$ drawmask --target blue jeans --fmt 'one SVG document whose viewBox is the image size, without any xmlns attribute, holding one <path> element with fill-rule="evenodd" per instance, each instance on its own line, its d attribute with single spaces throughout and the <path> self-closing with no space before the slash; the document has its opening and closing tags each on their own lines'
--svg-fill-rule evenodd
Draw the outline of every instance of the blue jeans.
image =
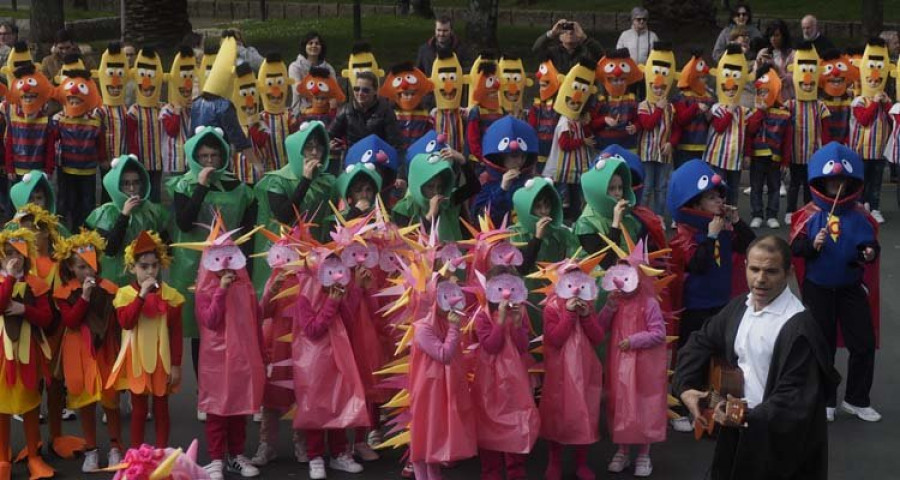
<svg viewBox="0 0 900 480">
<path fill-rule="evenodd" d="M 656 214 L 662 216 L 665 214 L 665 207 L 668 183 L 672 170 L 672 163 L 650 162 L 643 162 L 645 174 L 644 179 L 644 187 L 641 202 L 641 204 L 650 208 Z M 652 204 L 650 199 L 652 195 Z"/>
</svg>

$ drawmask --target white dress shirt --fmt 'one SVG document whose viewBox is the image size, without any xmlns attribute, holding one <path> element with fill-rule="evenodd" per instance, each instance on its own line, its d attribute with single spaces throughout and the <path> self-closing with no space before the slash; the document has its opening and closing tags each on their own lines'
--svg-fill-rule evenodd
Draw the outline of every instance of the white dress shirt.
<svg viewBox="0 0 900 480">
<path fill-rule="evenodd" d="M 762 402 L 776 340 L 784 324 L 795 315 L 806 309 L 801 301 L 787 288 L 768 305 L 758 312 L 754 311 L 749 294 L 746 302 L 747 308 L 741 320 L 734 343 L 734 350 L 738 358 L 738 366 L 742 369 L 744 380 L 744 396 L 750 408 L 754 408 Z"/>
</svg>

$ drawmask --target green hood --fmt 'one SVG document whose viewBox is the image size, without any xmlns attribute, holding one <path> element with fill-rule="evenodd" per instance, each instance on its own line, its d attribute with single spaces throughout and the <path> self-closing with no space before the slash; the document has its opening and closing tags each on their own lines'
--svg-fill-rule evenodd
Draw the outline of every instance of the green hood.
<svg viewBox="0 0 900 480">
<path fill-rule="evenodd" d="M 326 128 L 323 122 L 319 121 L 309 121 L 301 124 L 298 131 L 286 137 L 285 142 L 285 148 L 288 158 L 288 163 L 292 172 L 298 179 L 302 177 L 304 162 L 302 151 L 310 136 L 315 132 L 320 132 L 324 141 L 325 149 L 323 156 L 323 161 L 318 172 L 327 172 L 330 160 L 329 151 L 329 140 Z"/>
<path fill-rule="evenodd" d="M 195 134 L 185 142 L 185 147 L 186 158 L 189 169 L 185 176 L 197 181 L 200 171 L 204 168 L 195 158 L 195 151 L 203 138 L 210 135 L 214 136 L 223 147 L 223 163 L 221 167 L 214 172 L 211 178 L 211 184 L 220 184 L 225 177 L 230 176 L 230 169 L 232 153 L 230 145 L 224 138 L 224 133 L 219 127 L 198 127 Z"/>
<path fill-rule="evenodd" d="M 115 206 L 121 211 L 128 196 L 120 190 L 121 175 L 127 166 L 132 165 L 136 166 L 138 171 L 142 178 L 143 184 L 143 193 L 142 200 L 148 201 L 150 196 L 150 176 L 136 155 L 131 155 L 123 155 L 114 159 L 111 163 L 111 169 L 103 178 L 103 185 Z"/>
<path fill-rule="evenodd" d="M 382 179 L 375 169 L 375 165 L 371 163 L 357 163 L 346 167 L 345 171 L 337 178 L 336 185 L 337 191 L 341 199 L 348 199 L 349 188 L 353 181 L 357 176 L 364 175 L 369 177 L 374 181 L 376 188 L 376 194 L 381 191 L 382 185 Z"/>
<path fill-rule="evenodd" d="M 612 219 L 616 200 L 607 194 L 609 184 L 613 174 L 617 174 L 622 178 L 624 198 L 633 206 L 637 200 L 631 187 L 631 177 L 630 170 L 626 162 L 618 159 L 607 158 L 598 160 L 595 165 L 581 176 L 582 189 L 587 202 L 594 211 L 603 217 Z"/>
<path fill-rule="evenodd" d="M 48 194 L 48 200 L 47 210 L 52 213 L 56 214 L 56 202 L 55 193 L 52 186 L 44 172 L 40 170 L 32 170 L 23 176 L 22 180 L 11 187 L 10 192 L 10 198 L 13 205 L 17 210 L 29 202 L 29 199 L 33 191 L 39 184 L 43 184 Z"/>
<path fill-rule="evenodd" d="M 532 213 L 534 202 L 541 193 L 546 190 L 551 192 L 550 197 L 552 203 L 551 212 L 552 219 L 551 225 L 556 228 L 562 227 L 563 223 L 563 210 L 561 201 L 558 193 L 552 183 L 544 177 L 535 177 L 527 181 L 523 187 L 516 190 L 513 196 L 513 204 L 518 224 L 526 231 L 533 234 L 536 229 L 536 224 L 539 218 Z"/>
<path fill-rule="evenodd" d="M 429 181 L 438 176 L 444 176 L 444 188 L 442 194 L 449 198 L 454 188 L 455 181 L 451 162 L 433 154 L 422 153 L 414 156 L 410 164 L 408 174 L 409 194 L 416 205 L 427 210 L 429 203 L 429 199 L 425 198 L 421 188 Z"/>
</svg>

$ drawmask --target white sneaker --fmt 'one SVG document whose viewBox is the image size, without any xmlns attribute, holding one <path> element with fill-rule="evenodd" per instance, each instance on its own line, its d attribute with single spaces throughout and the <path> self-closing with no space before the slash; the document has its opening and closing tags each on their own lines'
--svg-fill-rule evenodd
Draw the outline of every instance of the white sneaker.
<svg viewBox="0 0 900 480">
<path fill-rule="evenodd" d="M 309 476 L 311 480 L 323 480 L 327 478 L 324 461 L 322 457 L 316 457 L 309 462 Z"/>
<path fill-rule="evenodd" d="M 262 412 L 257 412 L 253 414 L 252 418 L 253 422 L 257 423 L 261 423 L 263 415 Z"/>
<path fill-rule="evenodd" d="M 238 455 L 234 457 L 229 456 L 227 460 L 226 468 L 228 472 L 241 474 L 240 475 L 245 478 L 251 478 L 259 476 L 260 472 L 245 455 Z"/>
<path fill-rule="evenodd" d="M 109 451 L 107 457 L 107 465 L 110 467 L 115 466 L 121 463 L 123 458 L 121 450 L 115 447 L 111 447 Z"/>
<path fill-rule="evenodd" d="M 875 410 L 871 407 L 858 407 L 843 401 L 841 405 L 841 409 L 856 416 L 860 419 L 869 422 L 877 422 L 881 420 L 882 416 Z"/>
<path fill-rule="evenodd" d="M 358 458 L 364 462 L 371 462 L 379 460 L 381 456 L 370 447 L 368 443 L 364 442 L 358 442 L 354 444 L 354 456 Z"/>
<path fill-rule="evenodd" d="M 95 471 L 99 468 L 99 453 L 97 448 L 84 452 L 84 459 L 81 470 L 84 473 L 91 473 Z"/>
<path fill-rule="evenodd" d="M 107 415 L 105 412 L 102 414 L 101 421 L 103 424 L 107 424 L 108 420 Z"/>
<path fill-rule="evenodd" d="M 353 459 L 351 455 L 345 452 L 337 456 L 330 458 L 329 467 L 334 470 L 350 473 L 360 473 L 363 471 L 363 467 Z"/>
<path fill-rule="evenodd" d="M 786 213 L 784 219 L 784 223 L 787 225 L 791 225 L 792 215 L 792 213 Z"/>
<path fill-rule="evenodd" d="M 756 228 L 760 228 L 762 226 L 763 220 L 761 217 L 753 217 L 750 223 L 750 227 L 756 229 Z"/>
<path fill-rule="evenodd" d="M 212 460 L 211 463 L 205 466 L 204 469 L 209 476 L 211 480 L 224 480 L 224 476 L 223 472 L 224 464 L 222 460 Z"/>
<path fill-rule="evenodd" d="M 743 189 L 743 194 L 749 196 L 751 192 L 751 187 L 746 187 L 748 188 Z"/>
<path fill-rule="evenodd" d="M 836 408 L 832 407 L 826 407 L 826 418 L 827 422 L 834 422 L 835 418 L 835 414 Z"/>
<path fill-rule="evenodd" d="M 635 464 L 634 477 L 649 477 L 652 473 L 653 468 L 651 460 L 649 455 L 638 455 L 636 459 Z"/>
<path fill-rule="evenodd" d="M 877 223 L 881 224 L 885 223 L 885 220 L 880 210 L 873 210 L 870 212 L 871 216 L 875 219 Z"/>
<path fill-rule="evenodd" d="M 76 418 L 76 412 L 67 408 L 62 409 L 61 417 L 63 421 L 66 421 L 75 420 Z"/>
<path fill-rule="evenodd" d="M 612 473 L 620 473 L 630 466 L 631 463 L 628 455 L 621 452 L 616 452 L 611 460 L 608 465 L 607 470 Z"/>
<path fill-rule="evenodd" d="M 864 209 L 865 207 L 866 211 L 871 211 L 870 204 L 869 202 L 865 202 L 864 205 Z"/>
<path fill-rule="evenodd" d="M 773 217 L 774 218 L 769 218 L 766 222 L 767 226 L 772 229 L 776 229 L 780 228 L 781 225 L 777 219 Z"/>
<path fill-rule="evenodd" d="M 694 428 L 688 416 L 682 416 L 675 419 L 669 420 L 672 427 L 676 432 L 687 433 L 693 432 Z"/>
<path fill-rule="evenodd" d="M 206 413 L 201 411 L 198 408 L 197 413 L 197 420 L 201 422 L 206 422 L 207 418 L 207 417 Z"/>
<path fill-rule="evenodd" d="M 294 454 L 297 462 L 302 463 L 309 463 L 310 461 L 308 456 L 305 438 L 294 438 Z"/>
<path fill-rule="evenodd" d="M 780 185 L 779 192 L 780 197 L 786 197 L 787 194 L 787 190 L 784 184 L 783 183 Z"/>
<path fill-rule="evenodd" d="M 380 430 L 376 428 L 369 432 L 367 439 L 368 445 L 373 448 L 374 448 L 383 443 L 383 438 Z"/>
<path fill-rule="evenodd" d="M 264 466 L 277 458 L 277 453 L 275 448 L 263 442 L 259 446 L 255 454 L 251 460 L 251 463 L 256 466 Z"/>
</svg>

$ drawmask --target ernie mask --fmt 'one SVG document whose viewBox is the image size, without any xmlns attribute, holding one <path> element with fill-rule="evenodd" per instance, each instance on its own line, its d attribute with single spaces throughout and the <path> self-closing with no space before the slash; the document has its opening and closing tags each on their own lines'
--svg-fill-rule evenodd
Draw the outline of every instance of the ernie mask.
<svg viewBox="0 0 900 480">
<path fill-rule="evenodd" d="M 497 76 L 497 64 L 492 61 L 483 61 L 478 68 L 477 74 L 474 78 L 472 86 L 472 99 L 474 103 L 483 108 L 490 110 L 497 110 L 500 108 L 499 95 L 499 80 Z"/>
<path fill-rule="evenodd" d="M 499 62 L 500 98 L 500 102 L 503 109 L 508 112 L 519 112 L 523 107 L 523 100 L 525 88 L 533 85 L 533 81 L 526 77 L 523 64 L 520 58 L 516 58 L 502 57 Z"/>
<path fill-rule="evenodd" d="M 409 61 L 392 67 L 379 91 L 379 95 L 388 99 L 395 103 L 400 110 L 407 111 L 415 110 L 419 107 L 424 96 L 433 91 L 434 86 L 429 78 L 420 70 L 414 67 Z"/>
<path fill-rule="evenodd" d="M 818 53 L 812 45 L 808 44 L 799 48 L 794 51 L 794 60 L 790 70 L 792 74 L 795 96 L 798 101 L 816 101 L 818 94 L 819 68 L 820 59 Z"/>
<path fill-rule="evenodd" d="M 548 58 L 541 63 L 535 76 L 537 78 L 539 86 L 539 94 L 541 101 L 546 101 L 554 97 L 558 91 L 563 78 L 559 73 L 551 59 Z"/>
<path fill-rule="evenodd" d="M 760 70 L 754 83 L 756 90 L 756 95 L 757 103 L 763 103 L 770 108 L 776 105 L 779 99 L 782 87 L 782 83 L 775 68 L 770 65 L 766 65 Z"/>
<path fill-rule="evenodd" d="M 53 88 L 50 82 L 42 73 L 38 72 L 33 64 L 30 64 L 17 68 L 14 73 L 14 79 L 9 90 L 10 99 L 21 107 L 24 114 L 29 115 L 34 115 L 40 113 L 53 94 Z"/>
<path fill-rule="evenodd" d="M 836 55 L 826 52 L 822 59 L 821 68 L 819 72 L 819 88 L 823 90 L 826 94 L 832 97 L 841 97 L 847 94 L 848 87 L 859 80 L 859 69 L 851 63 L 849 56 L 845 55 Z"/>
<path fill-rule="evenodd" d="M 572 120 L 576 120 L 581 117 L 581 112 L 590 95 L 595 78 L 595 70 L 591 64 L 583 63 L 579 63 L 572 66 L 560 85 L 557 97 L 557 101 L 554 102 L 554 110 L 558 113 Z"/>
<path fill-rule="evenodd" d="M 677 86 L 679 90 L 692 92 L 695 96 L 701 96 L 705 97 L 707 93 L 706 82 L 706 78 L 710 72 L 709 64 L 702 57 L 702 52 L 694 51 L 690 60 L 683 68 L 678 79 Z"/>
<path fill-rule="evenodd" d="M 740 94 L 748 80 L 749 73 L 747 61 L 740 47 L 732 44 L 727 47 L 725 52 L 720 59 L 717 68 L 714 73 L 716 77 L 716 84 L 717 102 L 727 106 L 738 106 L 740 102 Z"/>
<path fill-rule="evenodd" d="M 610 97 L 620 97 L 625 95 L 628 87 L 642 79 L 643 75 L 638 66 L 631 58 L 627 49 L 618 49 L 610 55 L 602 58 L 598 61 L 595 71 L 595 75 L 603 84 L 605 90 Z"/>
<path fill-rule="evenodd" d="M 135 62 L 134 68 L 131 69 L 131 76 L 137 85 L 137 104 L 142 107 L 158 107 L 161 88 L 164 78 L 164 74 L 161 62 L 155 50 L 144 47 L 138 53 Z"/>
<path fill-rule="evenodd" d="M 432 65 L 432 73 L 430 78 L 435 90 L 435 103 L 438 110 L 451 110 L 460 108 L 463 87 L 466 82 L 468 77 L 464 76 L 462 67 L 455 53 L 439 51 Z"/>
<path fill-rule="evenodd" d="M 55 93 L 56 100 L 63 105 L 65 115 L 70 118 L 81 117 L 101 106 L 101 98 L 95 84 L 87 70 L 73 70 L 68 73 L 66 80 L 56 88 Z"/>
<path fill-rule="evenodd" d="M 328 69 L 321 67 L 312 67 L 309 72 L 296 87 L 297 94 L 310 100 L 311 106 L 308 113 L 323 114 L 328 113 L 331 109 L 331 100 L 333 99 L 340 103 L 346 102 L 346 97 L 334 78 L 331 75 Z"/>
</svg>

